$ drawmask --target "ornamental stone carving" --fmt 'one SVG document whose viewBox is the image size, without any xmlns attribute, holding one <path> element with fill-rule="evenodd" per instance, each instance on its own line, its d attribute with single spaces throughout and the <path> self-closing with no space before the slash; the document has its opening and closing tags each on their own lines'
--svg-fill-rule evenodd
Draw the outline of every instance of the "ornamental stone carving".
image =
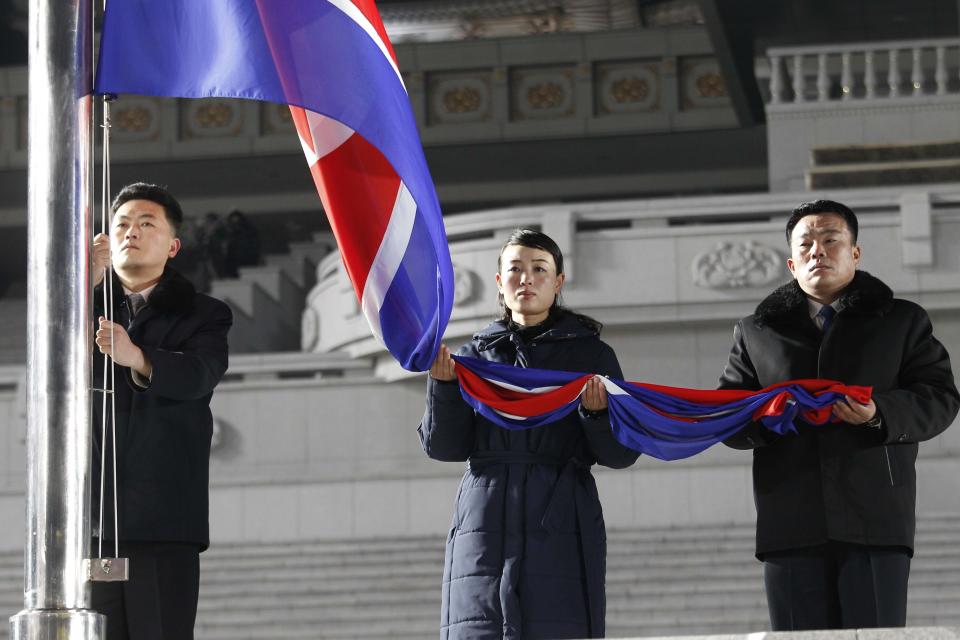
<svg viewBox="0 0 960 640">
<path fill-rule="evenodd" d="M 278 135 L 289 136 L 294 129 L 290 108 L 286 105 L 270 103 L 262 103 L 260 112 L 261 118 L 261 126 L 262 130 L 265 135 Z"/>
<path fill-rule="evenodd" d="M 242 441 L 243 439 L 238 429 L 222 418 L 218 416 L 214 416 L 213 420 L 211 440 L 211 457 L 223 461 L 228 461 L 233 459 L 242 453 L 243 445 Z"/>
<path fill-rule="evenodd" d="M 659 65 L 657 61 L 634 61 L 634 62 L 599 63 L 596 70 L 597 104 L 598 115 L 622 113 L 632 113 L 658 110 L 660 98 L 660 82 Z"/>
<path fill-rule="evenodd" d="M 574 115 L 575 107 L 572 82 L 575 70 L 572 66 L 552 69 L 515 69 L 512 74 L 512 116 L 514 120 L 563 118 Z"/>
<path fill-rule="evenodd" d="M 301 350 L 304 352 L 313 352 L 318 345 L 320 337 L 320 319 L 317 310 L 313 307 L 308 305 L 304 310 L 301 317 Z"/>
<path fill-rule="evenodd" d="M 429 74 L 428 79 L 429 110 L 428 119 L 430 124 L 457 124 L 487 121 L 491 116 L 491 72 L 486 70 L 463 73 L 443 73 Z"/>
<path fill-rule="evenodd" d="M 564 87 L 559 84 L 551 82 L 544 82 L 533 86 L 527 89 L 527 102 L 534 110 L 554 109 L 562 103 L 565 94 Z"/>
<path fill-rule="evenodd" d="M 454 289 L 453 302 L 454 306 L 462 306 L 470 304 L 478 298 L 482 288 L 478 274 L 471 270 L 460 266 L 454 263 Z"/>
<path fill-rule="evenodd" d="M 635 76 L 622 78 L 612 83 L 611 90 L 611 95 L 614 101 L 618 103 L 635 103 L 643 101 L 650 94 L 650 88 L 648 82 L 644 79 Z"/>
<path fill-rule="evenodd" d="M 701 97 L 710 98 L 716 98 L 723 97 L 727 95 L 725 84 L 722 77 L 716 73 L 704 73 L 696 78 L 695 82 L 698 93 Z"/>
<path fill-rule="evenodd" d="M 195 113 L 195 121 L 200 127 L 205 129 L 218 128 L 222 129 L 233 120 L 233 107 L 220 103 L 214 104 L 206 104 L 198 108 Z"/>
<path fill-rule="evenodd" d="M 153 119 L 153 114 L 147 109 L 141 106 L 129 106 L 131 107 L 121 108 L 116 110 L 112 117 L 112 123 L 118 132 L 128 132 L 135 133 L 142 132 L 148 129 Z"/>
<path fill-rule="evenodd" d="M 111 104 L 111 135 L 116 142 L 140 142 L 160 138 L 161 120 L 160 112 L 161 104 L 159 99 L 140 96 L 124 96 Z"/>
<path fill-rule="evenodd" d="M 481 95 L 477 90 L 471 87 L 458 87 L 443 94 L 442 101 L 445 111 L 454 114 L 461 114 L 476 111 L 482 103 Z"/>
<path fill-rule="evenodd" d="M 716 59 L 701 57 L 682 58 L 681 69 L 681 79 L 682 104 L 684 109 L 724 106 L 730 105 L 726 87 Z"/>
<path fill-rule="evenodd" d="M 236 136 L 240 131 L 243 118 L 243 111 L 237 101 L 230 101 L 222 99 L 204 99 L 198 100 L 183 101 L 181 105 L 184 110 L 184 133 L 187 138 L 203 138 Z"/>
<path fill-rule="evenodd" d="M 713 250 L 698 254 L 694 259 L 692 265 L 693 282 L 698 286 L 710 289 L 727 289 L 764 286 L 779 281 L 784 274 L 784 259 L 778 251 L 768 246 L 750 240 L 746 241 L 720 241 Z"/>
</svg>

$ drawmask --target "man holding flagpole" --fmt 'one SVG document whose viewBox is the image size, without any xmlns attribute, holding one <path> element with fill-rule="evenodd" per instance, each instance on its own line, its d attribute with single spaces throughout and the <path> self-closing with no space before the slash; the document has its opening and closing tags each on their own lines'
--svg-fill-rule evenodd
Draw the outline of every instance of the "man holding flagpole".
<svg viewBox="0 0 960 640">
<path fill-rule="evenodd" d="M 786 234 L 791 256 L 786 263 L 794 279 L 761 302 L 754 313 L 735 325 L 733 348 L 720 380 L 720 388 L 752 390 L 787 380 L 820 378 L 873 387 L 872 399 L 864 405 L 849 396 L 833 406 L 834 422 L 818 426 L 798 423 L 798 432 L 778 435 L 754 422 L 726 441 L 730 447 L 753 450 L 753 479 L 757 512 L 756 555 L 762 562 L 771 623 L 774 630 L 901 627 L 906 623 L 907 585 L 914 542 L 917 443 L 936 437 L 952 423 L 960 405 L 947 351 L 933 335 L 930 318 L 921 306 L 895 297 L 885 283 L 858 268 L 861 255 L 856 214 L 839 202 L 820 200 L 799 205 L 788 219 Z"/>
<path fill-rule="evenodd" d="M 137 182 L 123 188 L 113 201 L 110 232 L 94 239 L 94 271 L 98 282 L 112 264 L 112 322 L 104 315 L 102 288 L 110 283 L 99 282 L 95 303 L 97 313 L 95 387 L 103 389 L 102 354 L 113 356 L 114 378 L 113 402 L 108 395 L 106 442 L 101 435 L 101 402 L 94 400 L 94 479 L 100 478 L 101 460 L 105 460 L 104 500 L 99 501 L 100 482 L 94 481 L 93 522 L 96 549 L 111 557 L 118 541 L 120 556 L 130 559 L 129 582 L 94 582 L 92 606 L 107 617 L 107 640 L 190 640 L 193 636 L 199 588 L 199 553 L 209 545 L 208 496 L 209 459 L 213 421 L 209 406 L 213 391 L 228 367 L 227 334 L 233 319 L 227 304 L 195 291 L 193 285 L 166 264 L 181 249 L 177 231 L 184 219 L 179 203 L 164 187 Z M 108 414 L 113 406 L 116 430 L 113 434 Z M 114 499 L 119 515 L 114 522 Z"/>
</svg>

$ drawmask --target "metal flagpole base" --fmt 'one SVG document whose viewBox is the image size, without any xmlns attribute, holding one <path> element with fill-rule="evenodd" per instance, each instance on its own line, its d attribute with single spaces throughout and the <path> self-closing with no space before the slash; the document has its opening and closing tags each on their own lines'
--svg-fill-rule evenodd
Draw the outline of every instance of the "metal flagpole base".
<svg viewBox="0 0 960 640">
<path fill-rule="evenodd" d="M 11 640 L 60 640 L 68 638 L 72 640 L 104 640 L 106 636 L 106 617 L 92 610 L 80 609 L 66 609 L 62 610 L 24 610 L 10 618 Z"/>
</svg>

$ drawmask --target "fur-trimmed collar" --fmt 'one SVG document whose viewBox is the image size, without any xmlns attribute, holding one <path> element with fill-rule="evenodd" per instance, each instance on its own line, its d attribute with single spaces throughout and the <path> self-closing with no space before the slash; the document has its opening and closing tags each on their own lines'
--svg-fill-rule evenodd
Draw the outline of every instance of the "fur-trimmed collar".
<svg viewBox="0 0 960 640">
<path fill-rule="evenodd" d="M 862 313 L 882 313 L 889 306 L 894 294 L 887 285 L 867 272 L 859 270 L 855 272 L 854 278 L 840 296 L 839 305 L 841 310 L 850 310 Z M 778 288 L 758 305 L 754 314 L 754 322 L 759 325 L 766 325 L 786 317 L 794 317 L 807 303 L 807 297 L 795 279 Z"/>
<path fill-rule="evenodd" d="M 188 311 L 193 307 L 196 290 L 192 283 L 171 267 L 166 266 L 160 280 L 149 296 L 149 306 L 159 313 L 183 313 Z M 123 299 L 124 293 L 122 285 L 114 273 L 114 297 L 117 302 Z M 95 298 L 99 300 L 99 295 Z"/>
</svg>

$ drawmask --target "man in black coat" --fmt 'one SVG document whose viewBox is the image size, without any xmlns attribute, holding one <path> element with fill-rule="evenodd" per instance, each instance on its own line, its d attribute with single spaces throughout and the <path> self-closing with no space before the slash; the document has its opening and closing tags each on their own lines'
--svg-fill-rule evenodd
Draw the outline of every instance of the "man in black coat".
<svg viewBox="0 0 960 640">
<path fill-rule="evenodd" d="M 786 262 L 795 280 L 777 289 L 735 327 L 733 348 L 720 380 L 720 388 L 756 390 L 785 380 L 820 378 L 873 387 L 873 399 L 865 406 L 848 397 L 834 406 L 835 422 L 818 427 L 798 422 L 798 432 L 778 437 L 755 422 L 726 442 L 734 448 L 754 449 L 753 474 L 757 518 L 756 555 L 763 562 L 769 612 L 774 630 L 790 630 L 905 626 L 907 584 L 914 541 L 916 483 L 915 464 L 919 443 L 939 435 L 954 421 L 960 402 L 946 349 L 933 337 L 929 316 L 918 304 L 895 298 L 886 284 L 857 268 L 862 250 L 857 243 L 858 222 L 852 211 L 840 203 L 821 200 L 800 205 L 788 220 L 786 233 L 792 256 Z"/>
<path fill-rule="evenodd" d="M 105 443 L 101 435 L 101 398 L 94 397 L 94 551 L 112 557 L 117 539 L 121 556 L 130 558 L 130 581 L 93 584 L 93 608 L 107 616 L 107 640 L 192 640 L 199 588 L 199 553 L 209 545 L 208 480 L 212 417 L 209 406 L 213 390 L 227 369 L 227 334 L 232 322 L 232 312 L 223 302 L 196 292 L 192 284 L 166 265 L 181 247 L 176 233 L 183 219 L 181 207 L 165 188 L 137 182 L 124 188 L 113 201 L 111 230 L 94 239 L 95 306 L 98 313 L 94 373 L 96 387 L 103 388 L 103 354 L 113 354 L 116 440 L 110 435 L 111 398 L 107 397 L 108 430 Z M 113 322 L 104 317 L 103 293 L 105 268 L 112 264 Z M 101 459 L 107 471 L 103 501 L 102 528 L 99 521 Z M 113 521 L 113 468 L 115 461 L 119 518 Z"/>
</svg>

